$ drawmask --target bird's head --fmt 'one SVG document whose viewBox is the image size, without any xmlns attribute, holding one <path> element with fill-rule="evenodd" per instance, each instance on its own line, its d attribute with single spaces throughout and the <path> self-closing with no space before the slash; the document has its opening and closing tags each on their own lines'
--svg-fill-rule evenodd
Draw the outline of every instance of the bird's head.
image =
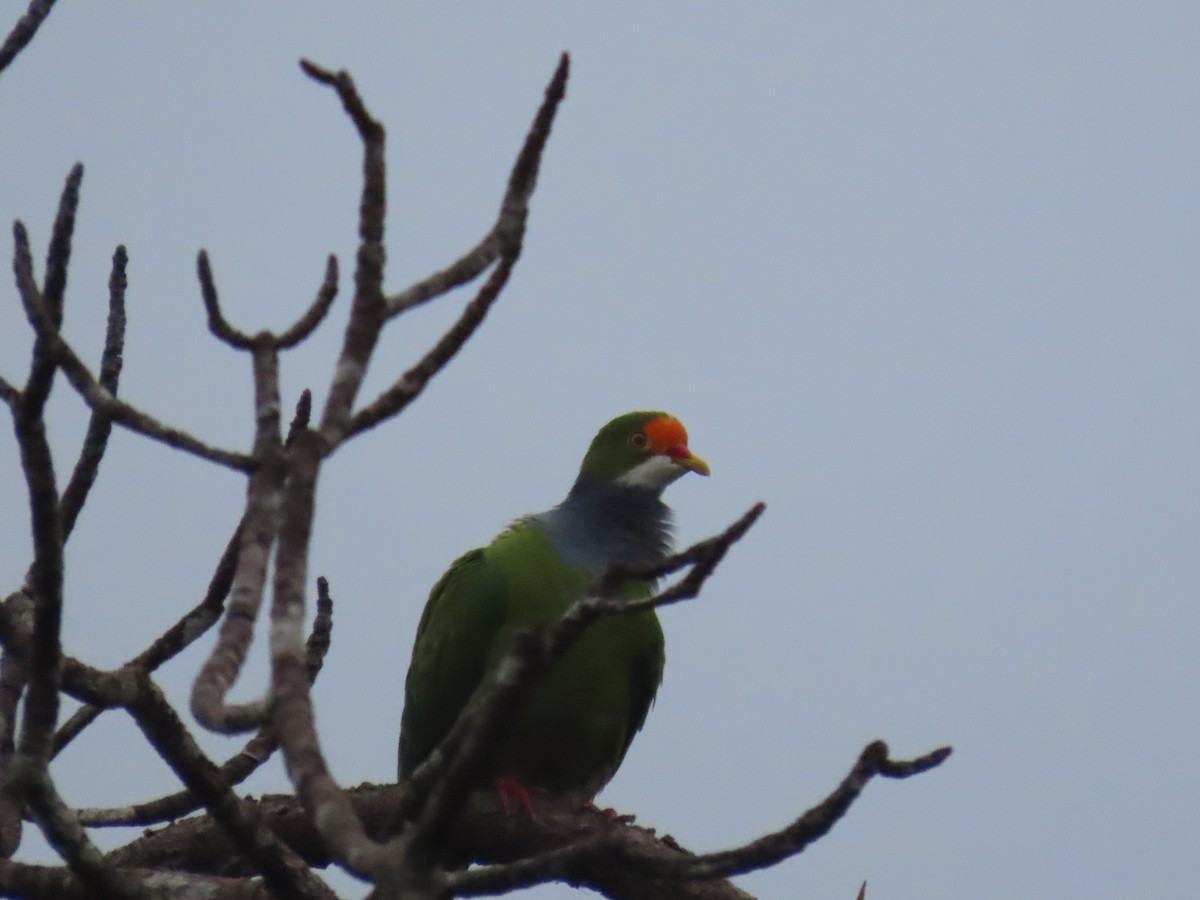
<svg viewBox="0 0 1200 900">
<path fill-rule="evenodd" d="M 658 492 L 689 470 L 706 476 L 710 474 L 709 465 L 689 450 L 686 430 L 678 419 L 660 411 L 638 411 L 617 417 L 604 426 L 593 440 L 583 460 L 580 471 L 580 480 L 599 480 Z"/>
</svg>

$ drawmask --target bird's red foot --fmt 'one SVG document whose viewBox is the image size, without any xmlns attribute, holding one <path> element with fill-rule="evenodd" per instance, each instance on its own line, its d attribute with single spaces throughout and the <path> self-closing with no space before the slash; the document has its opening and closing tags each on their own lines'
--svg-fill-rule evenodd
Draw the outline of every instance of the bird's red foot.
<svg viewBox="0 0 1200 900">
<path fill-rule="evenodd" d="M 506 812 L 511 814 L 515 803 L 521 808 L 528 817 L 533 818 L 532 794 L 538 792 L 539 788 L 529 788 L 514 778 L 504 776 L 496 778 L 495 787 L 501 803 Z"/>
</svg>

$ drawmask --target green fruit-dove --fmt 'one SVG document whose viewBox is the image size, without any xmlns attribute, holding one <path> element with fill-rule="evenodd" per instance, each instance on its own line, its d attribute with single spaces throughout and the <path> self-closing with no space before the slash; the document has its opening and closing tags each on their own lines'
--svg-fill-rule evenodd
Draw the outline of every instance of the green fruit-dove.
<svg viewBox="0 0 1200 900">
<path fill-rule="evenodd" d="M 567 498 L 552 510 L 520 518 L 488 545 L 457 559 L 432 590 L 419 624 L 406 683 L 399 749 L 399 773 L 403 779 L 419 765 L 445 736 L 490 668 L 504 654 L 513 635 L 522 628 L 554 622 L 613 565 L 639 569 L 655 564 L 670 552 L 670 512 L 659 496 L 666 486 L 690 470 L 707 476 L 708 465 L 688 449 L 686 430 L 678 420 L 662 412 L 632 412 L 612 420 L 594 437 Z M 660 683 L 664 664 L 664 637 L 654 610 L 597 619 L 536 683 L 488 757 L 485 774 L 495 782 L 506 805 L 513 796 L 528 809 L 530 789 L 585 801 L 591 799 L 612 777 L 645 719 Z M 625 597 L 648 596 L 653 585 L 639 580 L 623 587 Z"/>
</svg>

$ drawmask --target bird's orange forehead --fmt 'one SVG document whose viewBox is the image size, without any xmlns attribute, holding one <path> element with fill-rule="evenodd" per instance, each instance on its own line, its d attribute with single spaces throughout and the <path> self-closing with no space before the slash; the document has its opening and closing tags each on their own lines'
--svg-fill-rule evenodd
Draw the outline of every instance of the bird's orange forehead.
<svg viewBox="0 0 1200 900">
<path fill-rule="evenodd" d="M 687 447 L 688 438 L 686 430 L 682 423 L 674 417 L 664 415 L 651 420 L 644 426 L 643 430 L 654 449 L 661 452 L 673 447 Z"/>
</svg>

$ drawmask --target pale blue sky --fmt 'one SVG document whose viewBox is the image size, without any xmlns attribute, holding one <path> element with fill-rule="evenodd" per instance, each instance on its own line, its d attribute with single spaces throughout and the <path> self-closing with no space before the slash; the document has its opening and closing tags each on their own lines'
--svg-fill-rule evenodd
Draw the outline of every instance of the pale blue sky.
<svg viewBox="0 0 1200 900">
<path fill-rule="evenodd" d="M 389 285 L 394 289 L 455 257 L 489 227 L 509 167 L 561 50 L 573 53 L 573 76 L 545 161 L 521 266 L 483 330 L 416 407 L 333 458 L 322 483 L 313 559 L 338 601 L 333 648 L 315 694 L 327 752 L 344 784 L 392 777 L 403 668 L 424 596 L 447 563 L 518 515 L 558 502 L 595 428 L 635 407 L 665 407 L 681 417 L 715 474 L 671 487 L 682 542 L 714 533 L 759 498 L 769 511 L 696 602 L 664 612 L 669 662 L 657 705 L 604 800 L 700 850 L 726 847 L 783 824 L 837 783 L 866 741 L 882 736 L 903 756 L 951 742 L 957 753 L 941 770 L 907 782 L 875 783 L 834 833 L 801 857 L 743 883 L 766 897 L 851 898 L 864 877 L 874 898 L 1181 897 L 1195 890 L 1200 829 L 1200 660 L 1200 426 L 1199 7 L 1194 3 L 631 4 L 135 3 L 60 3 L 28 51 L 0 77 L 0 219 L 26 221 L 41 258 L 61 181 L 76 160 L 87 166 L 69 290 L 67 333 L 94 360 L 101 344 L 109 257 L 118 241 L 130 247 L 129 331 L 123 393 L 139 406 L 224 445 L 245 445 L 251 426 L 248 363 L 207 336 L 193 270 L 196 250 L 208 249 L 229 317 L 249 330 L 288 323 L 316 292 L 326 252 L 338 252 L 348 279 L 354 243 L 360 146 L 333 95 L 299 75 L 298 57 L 352 70 L 370 107 L 390 130 Z M 237 515 L 242 486 L 233 475 L 119 433 L 68 552 L 67 646 L 96 665 L 124 661 L 199 596 Z M 119 714 L 96 725 L 54 768 L 68 801 L 82 806 L 128 801 L 174 789 L 171 777 Z M 392 325 L 369 376 L 368 393 L 387 384 L 458 312 L 457 295 Z M 0 437 L 0 589 L 17 585 L 29 558 L 13 441 Z M 315 341 L 286 360 L 286 390 L 323 392 L 347 307 L 343 301 Z M 28 337 L 14 289 L 0 286 L 0 372 L 22 378 Z M 79 405 L 60 384 L 53 405 L 54 438 L 65 471 L 82 428 Z M 195 648 L 162 673 L 181 702 L 203 652 Z M 266 676 L 261 652 L 240 691 L 257 694 Z M 271 764 L 250 787 L 280 790 L 281 767 Z M 5 29 L 26 4 L 4 2 Z M 235 745 L 204 736 L 218 756 Z"/>
</svg>

